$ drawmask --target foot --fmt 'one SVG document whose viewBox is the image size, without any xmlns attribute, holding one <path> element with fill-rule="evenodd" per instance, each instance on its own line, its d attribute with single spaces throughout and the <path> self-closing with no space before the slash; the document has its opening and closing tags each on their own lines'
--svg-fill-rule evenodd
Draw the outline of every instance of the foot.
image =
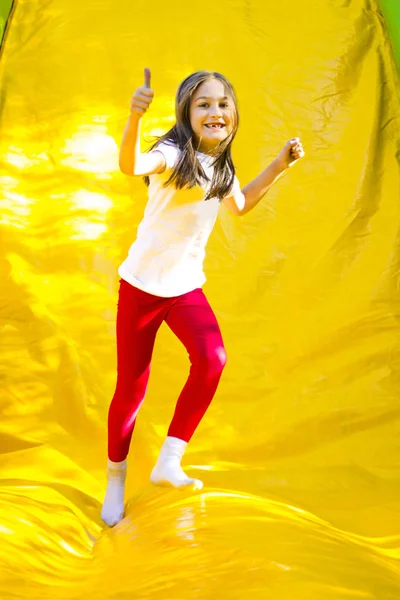
<svg viewBox="0 0 400 600">
<path fill-rule="evenodd" d="M 177 488 L 201 489 L 203 486 L 203 482 L 197 479 L 188 477 L 182 469 L 180 463 L 182 457 L 188 443 L 178 438 L 169 436 L 161 449 L 159 457 L 149 479 L 153 484 L 163 486 L 171 486 Z"/>
<path fill-rule="evenodd" d="M 203 486 L 203 482 L 197 479 L 191 478 L 187 476 L 178 463 L 171 460 L 167 460 L 163 461 L 159 461 L 154 468 L 149 479 L 153 484 L 161 486 L 169 486 L 177 488 L 187 488 L 200 490 Z"/>
<path fill-rule="evenodd" d="M 126 474 L 126 461 L 122 461 L 121 463 L 115 463 L 108 461 L 107 475 L 108 479 L 107 487 L 104 501 L 101 512 L 101 518 L 108 526 L 112 527 L 122 520 L 124 516 L 124 494 Z"/>
</svg>

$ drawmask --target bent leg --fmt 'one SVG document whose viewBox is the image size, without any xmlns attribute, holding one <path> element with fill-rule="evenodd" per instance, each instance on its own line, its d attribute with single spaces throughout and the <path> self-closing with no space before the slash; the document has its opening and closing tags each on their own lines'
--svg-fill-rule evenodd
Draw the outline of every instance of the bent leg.
<svg viewBox="0 0 400 600">
<path fill-rule="evenodd" d="M 167 324 L 185 346 L 188 352 L 191 364 L 189 376 L 183 389 L 178 399 L 174 415 L 167 435 L 189 442 L 212 400 L 218 386 L 223 369 L 226 363 L 226 354 L 218 322 L 202 290 L 197 289 L 178 298 L 169 310 L 165 320 Z"/>
</svg>

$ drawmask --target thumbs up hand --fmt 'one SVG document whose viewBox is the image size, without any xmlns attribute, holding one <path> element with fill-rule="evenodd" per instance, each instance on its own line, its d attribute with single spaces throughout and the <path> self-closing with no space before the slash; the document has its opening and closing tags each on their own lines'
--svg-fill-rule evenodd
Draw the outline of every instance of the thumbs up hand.
<svg viewBox="0 0 400 600">
<path fill-rule="evenodd" d="M 138 88 L 135 92 L 132 98 L 130 108 L 132 116 L 134 116 L 139 119 L 142 117 L 149 107 L 154 97 L 154 93 L 150 86 L 151 86 L 151 74 L 150 69 L 146 68 L 144 71 L 144 85 Z"/>
</svg>

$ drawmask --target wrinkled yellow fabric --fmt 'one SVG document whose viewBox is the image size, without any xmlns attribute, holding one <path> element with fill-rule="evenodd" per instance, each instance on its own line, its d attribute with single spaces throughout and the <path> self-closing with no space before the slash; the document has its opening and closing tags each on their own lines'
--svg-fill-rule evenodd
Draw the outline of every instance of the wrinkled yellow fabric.
<svg viewBox="0 0 400 600">
<path fill-rule="evenodd" d="M 1 56 L 1 289 L 0 596 L 3 600 L 26 594 L 31 600 L 89 598 L 97 600 L 151 599 L 398 600 L 400 592 L 399 551 L 400 516 L 399 443 L 400 336 L 399 331 L 399 106 L 393 59 L 385 25 L 375 0 L 346 2 L 225 0 L 210 4 L 151 2 L 54 0 L 50 2 L 18 0 Z M 146 203 L 146 187 L 118 172 L 118 148 L 133 92 L 150 66 L 155 100 L 144 122 L 143 147 L 173 124 L 174 95 L 180 80 L 197 69 L 219 70 L 232 80 L 239 98 L 241 122 L 233 153 L 238 175 L 243 186 L 274 158 L 289 138 L 300 137 L 307 155 L 278 181 L 257 208 L 241 220 L 222 210 L 208 247 L 205 291 L 220 321 L 229 360 L 214 402 L 189 446 L 184 462 L 189 474 L 205 480 L 205 490 L 188 495 L 152 487 L 148 479 L 189 367 L 185 351 L 166 327 L 159 331 L 147 399 L 140 413 L 129 456 L 127 517 L 114 529 L 103 528 L 99 515 L 105 487 L 107 410 L 116 384 L 115 321 L 118 284 L 117 268 L 133 240 Z"/>
</svg>

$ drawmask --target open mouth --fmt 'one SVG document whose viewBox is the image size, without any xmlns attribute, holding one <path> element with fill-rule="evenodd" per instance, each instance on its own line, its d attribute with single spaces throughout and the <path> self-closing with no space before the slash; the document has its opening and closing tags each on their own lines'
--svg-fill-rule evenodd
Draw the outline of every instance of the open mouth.
<svg viewBox="0 0 400 600">
<path fill-rule="evenodd" d="M 213 123 L 209 124 L 205 124 L 205 128 L 206 127 L 209 129 L 220 130 L 224 128 L 225 126 L 225 124 L 221 123 Z"/>
</svg>

